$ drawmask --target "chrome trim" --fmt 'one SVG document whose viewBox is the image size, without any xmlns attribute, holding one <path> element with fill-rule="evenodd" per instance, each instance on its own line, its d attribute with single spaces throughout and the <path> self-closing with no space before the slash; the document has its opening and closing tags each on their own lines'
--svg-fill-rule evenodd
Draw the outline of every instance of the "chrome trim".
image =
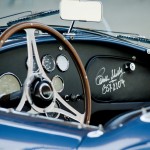
<svg viewBox="0 0 150 150">
<path fill-rule="evenodd" d="M 145 112 L 140 118 L 141 121 L 145 122 L 150 123 L 150 113 Z"/>
<path fill-rule="evenodd" d="M 51 91 L 51 87 L 46 83 L 43 83 L 39 88 L 39 92 L 42 98 L 47 99 L 45 100 L 50 100 L 48 99 L 52 98 L 53 93 L 52 95 Z M 47 98 L 43 93 L 43 88 L 45 87 L 49 88 L 49 94 Z"/>
</svg>

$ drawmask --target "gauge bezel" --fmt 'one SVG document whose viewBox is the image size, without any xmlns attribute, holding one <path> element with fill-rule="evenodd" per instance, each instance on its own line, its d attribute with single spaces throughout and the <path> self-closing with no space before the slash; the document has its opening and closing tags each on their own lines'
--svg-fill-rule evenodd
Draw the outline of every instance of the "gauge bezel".
<svg viewBox="0 0 150 150">
<path fill-rule="evenodd" d="M 64 72 L 68 70 L 69 68 L 69 60 L 66 55 L 62 54 L 61 54 L 59 55 L 58 55 L 56 59 L 56 63 L 60 71 Z M 66 61 L 67 59 L 67 63 L 68 61 L 66 69 L 64 71 L 60 66 L 60 65 L 58 61 L 58 58 L 62 56 L 65 57 Z"/>
<path fill-rule="evenodd" d="M 62 82 L 63 89 L 62 87 L 62 89 L 58 91 L 55 89 L 58 93 L 61 93 L 64 89 L 64 82 L 63 78 L 58 75 L 56 75 L 52 78 L 52 82 L 53 86 L 54 86 L 53 81 L 54 78 L 59 78 Z M 56 87 L 54 87 L 54 88 L 55 88 Z"/>
<path fill-rule="evenodd" d="M 21 90 L 22 84 L 18 76 L 11 72 L 8 72 L 4 73 L 0 75 L 0 79 L 6 75 L 10 75 L 14 76 L 17 80 L 20 86 L 20 90 Z"/>
<path fill-rule="evenodd" d="M 49 73 L 55 70 L 56 66 L 55 60 L 54 57 L 49 54 L 47 54 L 43 56 L 42 59 L 41 64 L 42 62 L 42 67 Z M 47 69 L 44 63 L 45 56 L 46 58 L 47 56 L 52 58 L 50 59 L 52 60 L 54 65 L 52 69 L 51 70 Z"/>
<path fill-rule="evenodd" d="M 5 72 L 7 73 L 2 73 L 4 74 L 0 75 L 0 79 L 5 75 L 11 75 L 15 77 L 18 81 L 20 85 L 21 88 L 22 86 L 22 84 L 18 76 L 11 72 Z"/>
</svg>

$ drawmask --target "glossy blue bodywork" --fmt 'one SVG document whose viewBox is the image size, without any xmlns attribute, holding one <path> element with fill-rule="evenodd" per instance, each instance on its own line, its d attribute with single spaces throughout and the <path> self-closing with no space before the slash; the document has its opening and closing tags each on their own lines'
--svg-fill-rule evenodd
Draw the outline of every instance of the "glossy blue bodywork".
<svg viewBox="0 0 150 150">
<path fill-rule="evenodd" d="M 148 144 L 150 141 L 150 123 L 142 122 L 139 116 L 138 118 L 136 118 L 123 125 L 123 126 L 111 131 L 104 133 L 101 137 L 93 139 L 89 138 L 86 138 L 82 144 L 81 146 L 82 148 L 80 149 L 100 149 L 104 150 L 109 149 L 113 150 L 127 149 L 150 149 L 150 144 Z"/>
<path fill-rule="evenodd" d="M 43 117 L 43 118 L 39 116 L 31 116 L 21 113 L 13 112 L 9 112 L 6 110 L 2 110 L 0 113 L 0 149 L 11 149 L 14 145 L 13 149 L 73 149 L 79 146 L 79 145 L 82 140 L 87 134 L 89 131 L 98 129 L 95 127 L 83 127 L 79 124 L 75 123 L 67 123 L 63 121 L 54 119 L 47 119 Z"/>
<path fill-rule="evenodd" d="M 27 150 L 36 149 L 62 149 L 60 150 L 67 149 L 82 149 L 80 150 L 89 149 L 93 149 L 97 150 L 102 149 L 106 150 L 107 149 L 150 149 L 150 123 L 141 121 L 140 117 L 135 118 L 122 126 L 116 129 L 109 131 L 104 131 L 104 134 L 99 134 L 99 132 L 102 133 L 98 127 L 83 125 L 76 123 L 71 123 L 53 119 L 46 119 L 39 116 L 31 116 L 22 113 L 12 112 L 14 111 L 8 112 L 8 110 L 0 110 L 0 144 L 1 142 L 0 149 L 11 149 L 13 145 L 13 149 L 23 149 Z"/>
</svg>

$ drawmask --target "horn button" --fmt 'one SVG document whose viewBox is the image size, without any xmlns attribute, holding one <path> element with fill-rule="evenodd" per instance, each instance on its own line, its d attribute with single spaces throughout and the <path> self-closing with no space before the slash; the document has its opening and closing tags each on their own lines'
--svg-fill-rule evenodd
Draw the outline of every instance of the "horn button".
<svg viewBox="0 0 150 150">
<path fill-rule="evenodd" d="M 44 108 L 50 105 L 53 99 L 53 89 L 51 85 L 48 81 L 39 79 L 35 80 L 32 84 L 31 88 L 31 92 L 32 100 L 35 105 L 39 107 Z"/>
</svg>

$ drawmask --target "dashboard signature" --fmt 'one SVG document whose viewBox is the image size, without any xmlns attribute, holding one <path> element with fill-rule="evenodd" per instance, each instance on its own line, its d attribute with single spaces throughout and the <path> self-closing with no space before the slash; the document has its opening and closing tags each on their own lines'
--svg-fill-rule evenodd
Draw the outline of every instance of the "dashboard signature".
<svg viewBox="0 0 150 150">
<path fill-rule="evenodd" d="M 125 73 L 122 68 L 119 67 L 118 69 L 112 69 L 110 75 L 106 74 L 106 68 L 104 67 L 102 67 L 98 72 L 95 79 L 95 84 L 99 86 L 102 86 L 102 94 L 110 93 L 125 87 L 125 81 L 123 77 L 123 76 Z"/>
</svg>

